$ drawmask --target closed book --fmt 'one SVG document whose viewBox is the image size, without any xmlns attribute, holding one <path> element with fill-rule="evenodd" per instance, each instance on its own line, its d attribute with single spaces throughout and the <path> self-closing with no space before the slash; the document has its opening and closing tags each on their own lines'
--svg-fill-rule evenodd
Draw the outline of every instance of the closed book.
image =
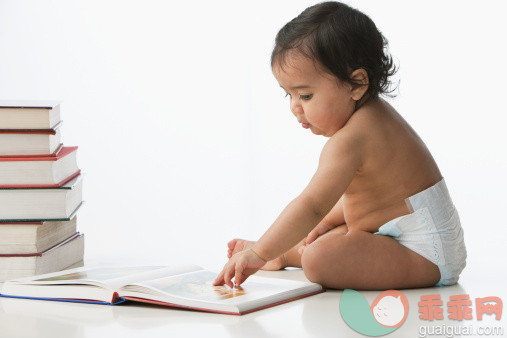
<svg viewBox="0 0 507 338">
<path fill-rule="evenodd" d="M 0 129 L 53 129 L 60 121 L 60 101 L 17 100 L 0 101 Z"/>
<path fill-rule="evenodd" d="M 0 254 L 27 254 L 35 252 L 43 252 L 75 234 L 77 230 L 76 222 L 77 218 L 75 215 L 70 221 L 50 221 L 28 222 L 12 222 L 8 223 L 0 222 Z"/>
<path fill-rule="evenodd" d="M 84 253 L 84 234 L 76 233 L 75 235 L 67 239 L 44 252 L 20 255 L 0 255 L 0 282 L 4 281 L 8 279 L 25 277 L 48 273 L 58 271 L 78 262 L 83 259 Z"/>
<path fill-rule="evenodd" d="M 61 129 L 62 121 L 51 129 L 37 130 L 19 130 L 3 129 L 0 124 L 0 156 L 8 156 L 31 155 L 31 156 L 52 154 L 57 150 L 61 143 Z"/>
<path fill-rule="evenodd" d="M 79 170 L 76 157 L 78 147 L 63 147 L 56 156 L 36 157 L 0 157 L 0 188 L 45 187 L 60 187 L 79 174 Z"/>
<path fill-rule="evenodd" d="M 110 304 L 117 304 L 127 301 L 150 303 L 169 307 L 236 315 L 241 315 L 323 292 L 323 287 L 315 283 L 263 277 L 251 276 L 239 287 L 231 288 L 226 285 L 218 286 L 212 285 L 218 274 L 212 271 L 205 270 L 195 265 L 181 265 L 172 267 L 150 266 L 124 267 L 84 267 L 38 276 L 7 281 L 0 290 L 1 296 L 23 298 Z"/>
<path fill-rule="evenodd" d="M 70 220 L 82 203 L 82 176 L 81 174 L 76 177 L 62 186 L 55 188 L 0 188 L 0 222 L 39 221 L 44 220 L 49 221 Z"/>
</svg>

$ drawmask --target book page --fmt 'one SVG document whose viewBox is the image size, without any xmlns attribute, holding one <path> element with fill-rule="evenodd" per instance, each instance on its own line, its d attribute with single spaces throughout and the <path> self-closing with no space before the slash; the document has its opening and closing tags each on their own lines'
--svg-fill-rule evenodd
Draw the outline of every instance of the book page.
<svg viewBox="0 0 507 338">
<path fill-rule="evenodd" d="M 141 281 L 170 276 L 191 271 L 195 271 L 202 268 L 194 265 L 181 265 L 173 267 L 153 266 L 117 267 L 112 266 L 84 267 L 31 277 L 10 281 L 14 283 L 44 285 L 75 284 L 90 284 L 115 289 L 127 283 L 135 283 Z"/>
<path fill-rule="evenodd" d="M 231 304 L 255 300 L 291 291 L 300 288 L 317 284 L 294 281 L 290 281 L 252 276 L 240 287 L 231 288 L 226 285 L 220 286 L 212 286 L 213 282 L 218 274 L 211 271 L 201 270 L 199 271 L 177 275 L 139 283 L 137 285 L 150 288 L 158 293 L 162 293 L 172 297 L 191 300 L 218 303 L 225 302 Z M 136 291 L 136 285 L 129 285 L 119 290 L 120 294 L 123 290 L 128 291 Z"/>
<path fill-rule="evenodd" d="M 107 284 L 115 288 L 115 290 L 123 285 L 136 283 L 159 278 L 173 276 L 181 274 L 195 271 L 202 270 L 202 268 L 196 265 L 186 264 L 184 265 L 180 265 L 168 267 L 158 267 L 158 269 L 152 269 L 128 275 L 120 276 L 114 279 L 107 280 Z"/>
</svg>

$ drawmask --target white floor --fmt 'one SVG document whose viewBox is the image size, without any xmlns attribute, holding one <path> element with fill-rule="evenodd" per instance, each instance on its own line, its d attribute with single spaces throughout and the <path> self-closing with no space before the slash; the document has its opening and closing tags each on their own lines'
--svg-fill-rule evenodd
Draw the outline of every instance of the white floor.
<svg viewBox="0 0 507 338">
<path fill-rule="evenodd" d="M 173 309 L 149 305 L 127 304 L 111 306 L 0 298 L 0 337 L 52 337 L 78 338 L 85 337 L 278 337 L 364 337 L 347 326 L 339 313 L 339 303 L 342 291 L 338 290 L 329 290 L 324 293 L 242 316 L 234 316 Z M 402 290 L 409 300 L 409 312 L 406 320 L 400 328 L 387 336 L 392 337 L 419 337 L 423 326 L 446 328 L 468 326 L 475 330 L 477 334 L 465 336 L 470 337 L 480 336 L 477 330 L 503 326 L 505 336 L 507 327 L 504 313 L 500 322 L 487 315 L 481 322 L 476 319 L 475 298 L 490 296 L 497 296 L 507 302 L 505 287 L 507 272 L 504 264 L 500 270 L 491 262 L 480 262 L 476 264 L 469 263 L 458 284 L 450 287 Z M 468 321 L 453 321 L 448 319 L 446 303 L 450 295 L 469 294 L 472 300 L 473 319 Z M 419 319 L 418 305 L 421 295 L 440 294 L 444 304 L 444 319 L 429 322 Z M 303 272 L 300 268 L 275 272 L 258 272 L 260 276 L 305 280 Z M 380 292 L 361 292 L 370 304 Z M 445 335 L 428 335 L 428 337 L 441 337 Z"/>
</svg>

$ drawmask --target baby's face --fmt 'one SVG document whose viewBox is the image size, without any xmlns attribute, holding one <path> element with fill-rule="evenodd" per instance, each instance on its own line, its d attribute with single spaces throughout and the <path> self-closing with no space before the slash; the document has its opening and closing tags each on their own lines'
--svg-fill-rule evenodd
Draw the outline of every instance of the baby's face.
<svg viewBox="0 0 507 338">
<path fill-rule="evenodd" d="M 309 128 L 314 134 L 329 137 L 333 135 L 344 126 L 353 113 L 355 108 L 355 101 L 352 99 L 350 87 L 345 84 L 334 76 L 324 72 L 323 70 L 317 69 L 314 62 L 296 53 L 289 53 L 286 64 L 283 68 L 275 64 L 272 70 L 275 77 L 281 86 L 290 97 L 290 109 L 297 119 L 302 125 L 303 128 Z"/>
</svg>

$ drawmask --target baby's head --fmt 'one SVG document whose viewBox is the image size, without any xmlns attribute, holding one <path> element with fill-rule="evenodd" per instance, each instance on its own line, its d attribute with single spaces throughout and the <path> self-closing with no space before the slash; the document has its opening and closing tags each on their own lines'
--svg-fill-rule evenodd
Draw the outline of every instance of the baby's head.
<svg viewBox="0 0 507 338">
<path fill-rule="evenodd" d="M 396 72 L 391 56 L 387 53 L 387 41 L 369 17 L 359 11 L 339 2 L 324 2 L 305 9 L 301 14 L 289 22 L 278 32 L 271 58 L 271 65 L 274 74 L 281 86 L 291 97 L 291 109 L 305 128 L 311 127 L 313 133 L 329 136 L 341 128 L 352 114 L 367 101 L 381 94 L 391 93 L 389 77 Z M 333 109 L 337 105 L 341 107 L 334 115 L 340 115 L 333 120 L 330 116 L 321 118 L 317 117 L 316 124 L 310 123 L 313 115 L 306 119 L 307 111 L 311 113 L 310 104 L 314 104 L 314 110 Z M 320 97 L 319 108 L 316 104 Z M 327 124 L 333 124 L 334 128 Z"/>
</svg>

